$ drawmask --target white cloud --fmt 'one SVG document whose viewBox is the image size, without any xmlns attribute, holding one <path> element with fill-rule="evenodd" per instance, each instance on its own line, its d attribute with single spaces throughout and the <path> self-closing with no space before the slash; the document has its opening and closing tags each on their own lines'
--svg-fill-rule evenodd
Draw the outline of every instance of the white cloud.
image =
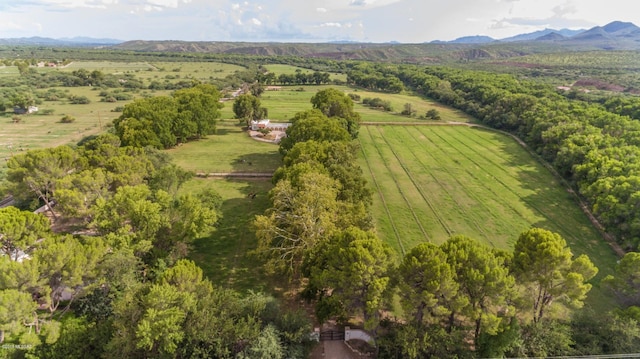
<svg viewBox="0 0 640 359">
<path fill-rule="evenodd" d="M 252 18 L 251 21 L 254 25 L 258 26 L 262 25 L 262 23 L 259 19 L 255 18 Z"/>
<path fill-rule="evenodd" d="M 320 24 L 320 27 L 338 27 L 338 28 L 342 27 L 342 24 L 335 22 L 328 22 Z"/>
<path fill-rule="evenodd" d="M 321 8 L 316 8 L 316 11 L 320 13 L 326 13 L 328 10 L 325 8 L 319 7 Z"/>
<path fill-rule="evenodd" d="M 235 4 L 231 4 L 233 5 L 231 6 L 233 10 L 238 10 L 240 8 L 240 4 L 234 3 Z"/>
</svg>

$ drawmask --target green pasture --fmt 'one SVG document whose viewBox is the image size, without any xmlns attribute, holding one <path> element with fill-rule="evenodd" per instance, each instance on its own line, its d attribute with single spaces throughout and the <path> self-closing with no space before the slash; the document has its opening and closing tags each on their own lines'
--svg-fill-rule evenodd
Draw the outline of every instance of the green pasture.
<svg viewBox="0 0 640 359">
<path fill-rule="evenodd" d="M 59 89 L 69 95 L 86 96 L 91 102 L 87 104 L 71 104 L 68 99 L 64 98 L 58 101 L 44 101 L 38 104 L 39 111 L 32 114 L 16 115 L 10 110 L 0 115 L 0 143 L 0 157 L 5 159 L 14 154 L 30 149 L 51 147 L 76 143 L 86 136 L 94 135 L 106 130 L 111 126 L 113 120 L 119 116 L 121 112 L 114 112 L 115 107 L 122 106 L 131 101 L 121 101 L 113 103 L 100 101 L 100 89 L 93 87 L 64 87 Z M 159 92 L 144 91 L 131 92 L 134 99 L 144 96 L 166 94 Z M 65 115 L 72 116 L 76 120 L 71 123 L 61 123 L 60 119 Z M 0 172 L 4 171 L 5 161 L 0 164 Z M 20 122 L 14 123 L 13 118 L 16 116 L 20 118 Z M 44 115 L 48 111 L 53 111 L 52 114 Z"/>
<path fill-rule="evenodd" d="M 268 71 L 272 72 L 277 76 L 281 74 L 291 75 L 295 74 L 299 71 L 305 74 L 312 73 L 316 71 L 304 68 L 290 65 L 278 64 L 270 64 L 265 66 Z M 347 77 L 346 74 L 338 73 L 330 73 L 330 80 L 337 81 L 346 82 Z"/>
<path fill-rule="evenodd" d="M 118 74 L 152 70 L 152 66 L 145 62 L 128 62 L 106 61 L 74 61 L 65 66 L 54 68 L 63 71 L 69 71 L 69 72 L 81 69 L 92 71 L 96 70 L 104 73 L 105 74 Z"/>
<path fill-rule="evenodd" d="M 269 207 L 268 192 L 272 187 L 270 180 L 253 180 L 247 181 L 212 179 L 194 179 L 186 183 L 182 191 L 194 191 L 204 188 L 213 188 L 223 197 L 222 212 L 222 217 L 211 234 L 198 239 L 194 243 L 189 255 L 203 270 L 206 276 L 212 281 L 215 286 L 235 289 L 241 291 L 252 290 L 273 293 L 275 289 L 271 286 L 265 287 L 268 281 L 259 258 L 250 252 L 257 247 L 257 240 L 251 228 L 251 224 L 255 215 L 262 214 Z M 248 197 L 249 192 L 258 194 L 252 199 Z"/>
<path fill-rule="evenodd" d="M 329 88 L 334 88 L 348 94 L 353 93 L 361 96 L 361 98 L 380 98 L 392 104 L 393 111 L 387 112 L 371 108 L 363 105 L 359 102 L 355 102 L 354 109 L 361 114 L 362 121 L 367 122 L 427 122 L 419 117 L 431 109 L 435 109 L 439 112 L 442 120 L 436 122 L 452 121 L 457 122 L 473 122 L 472 118 L 460 111 L 440 104 L 434 101 L 411 94 L 395 94 L 367 91 L 346 86 L 325 85 L 319 86 L 310 86 L 284 86 L 278 91 L 265 91 L 260 98 L 261 104 L 268 109 L 268 115 L 270 119 L 285 121 L 291 118 L 295 113 L 312 109 L 310 100 L 318 91 Z M 415 117 L 401 115 L 405 103 L 410 103 L 417 112 Z M 233 118 L 232 110 L 233 102 L 226 102 L 223 111 L 223 118 Z"/>
<path fill-rule="evenodd" d="M 361 166 L 374 192 L 373 214 L 379 235 L 400 254 L 425 241 L 441 244 L 451 235 L 465 235 L 479 240 L 494 248 L 510 250 L 521 232 L 534 226 L 560 233 L 567 241 L 575 255 L 587 254 L 600 270 L 596 281 L 611 273 L 617 258 L 580 209 L 574 199 L 551 173 L 538 162 L 512 138 L 482 129 L 463 126 L 363 126 L 358 137 L 362 147 Z M 593 299 L 603 305 L 609 302 L 601 291 L 596 290 Z"/>
<path fill-rule="evenodd" d="M 8 66 L 0 65 L 0 77 L 7 77 L 18 76 L 19 74 L 18 68 L 15 66 Z"/>
<path fill-rule="evenodd" d="M 223 120 L 218 122 L 217 133 L 204 139 L 183 144 L 167 151 L 175 163 L 188 171 L 209 173 L 216 172 L 272 172 L 282 164 L 277 144 L 261 142 L 250 138 L 236 120 Z"/>
</svg>

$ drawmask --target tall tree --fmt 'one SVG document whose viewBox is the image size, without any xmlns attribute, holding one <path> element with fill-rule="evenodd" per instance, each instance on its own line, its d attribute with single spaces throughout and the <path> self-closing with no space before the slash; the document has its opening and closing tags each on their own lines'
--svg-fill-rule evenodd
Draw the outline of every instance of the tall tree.
<svg viewBox="0 0 640 359">
<path fill-rule="evenodd" d="M 581 307 L 588 291 L 592 288 L 590 283 L 585 283 L 596 275 L 597 269 L 585 254 L 574 259 L 572 254 L 565 241 L 559 234 L 538 228 L 533 228 L 522 233 L 515 244 L 512 266 L 512 270 L 519 282 L 525 285 L 528 290 L 528 297 L 532 299 L 532 316 L 535 323 L 539 322 L 545 315 L 545 310 L 556 300 L 560 300 L 574 307 Z"/>
<path fill-rule="evenodd" d="M 398 269 L 400 296 L 405 313 L 412 315 L 412 321 L 421 326 L 426 316 L 438 318 L 448 312 L 458 291 L 458 284 L 455 280 L 455 274 L 446 260 L 444 252 L 436 245 L 429 243 L 421 243 L 406 254 Z"/>
<path fill-rule="evenodd" d="M 354 139 L 357 138 L 361 119 L 359 114 L 353 110 L 354 104 L 350 97 L 344 93 L 334 88 L 329 88 L 318 92 L 310 99 L 314 109 L 319 109 L 325 116 L 332 118 L 338 118 L 342 119 L 345 128 Z"/>
<path fill-rule="evenodd" d="M 624 304 L 629 305 L 640 306 L 640 253 L 636 252 L 629 252 L 621 259 L 615 269 L 615 275 L 609 275 L 602 281 L 605 285 L 609 286 Z"/>
<path fill-rule="evenodd" d="M 256 216 L 254 224 L 258 241 L 258 251 L 267 257 L 272 268 L 283 270 L 296 277 L 299 273 L 299 268 L 306 251 L 311 249 L 321 240 L 332 234 L 336 229 L 335 225 L 338 220 L 338 206 L 336 198 L 338 190 L 337 183 L 325 174 L 314 172 L 302 173 L 295 186 L 290 180 L 279 181 L 270 193 L 272 207 L 263 215 Z"/>
<path fill-rule="evenodd" d="M 325 289 L 333 299 L 341 302 L 347 312 L 353 315 L 361 314 L 363 316 L 365 328 L 376 330 L 378 326 L 381 312 L 389 302 L 391 297 L 390 280 L 393 267 L 393 253 L 390 247 L 371 232 L 363 231 L 355 227 L 351 227 L 343 231 L 338 232 L 323 249 L 323 253 L 316 254 L 324 259 L 315 263 L 316 267 L 311 269 L 311 276 L 316 286 Z"/>
<path fill-rule="evenodd" d="M 23 259 L 23 257 L 31 254 L 39 239 L 43 239 L 50 235 L 50 225 L 49 221 L 45 216 L 27 211 L 22 211 L 15 207 L 12 206 L 0 209 L 0 253 L 15 261 Z"/>
<path fill-rule="evenodd" d="M 53 209 L 53 202 L 56 181 L 61 178 L 77 170 L 78 166 L 76 153 L 70 146 L 59 146 L 59 147 L 31 150 L 23 154 L 16 155 L 10 158 L 7 164 L 8 169 L 7 174 L 7 178 L 11 185 L 11 193 L 18 198 L 23 198 L 30 193 L 35 194 L 39 199 L 43 201 L 54 218 L 57 219 L 57 215 Z"/>
<path fill-rule="evenodd" d="M 511 295 L 514 284 L 514 278 L 509 274 L 508 269 L 504 264 L 504 258 L 497 256 L 491 249 L 468 237 L 462 236 L 453 236 L 443 243 L 441 248 L 445 254 L 447 261 L 455 273 L 455 279 L 459 286 L 458 296 L 455 301 L 456 306 L 451 308 L 449 328 L 451 328 L 456 315 L 461 314 L 474 323 L 474 334 L 473 339 L 476 344 L 483 330 L 492 335 L 497 332 L 503 319 L 502 313 L 508 308 L 507 300 Z M 458 309 L 462 302 L 466 304 Z"/>
</svg>

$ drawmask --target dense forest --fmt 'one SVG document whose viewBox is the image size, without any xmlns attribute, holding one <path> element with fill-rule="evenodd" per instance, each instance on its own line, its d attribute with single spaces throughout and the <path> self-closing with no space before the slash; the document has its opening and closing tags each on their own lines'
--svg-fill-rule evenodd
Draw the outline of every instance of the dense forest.
<svg viewBox="0 0 640 359">
<path fill-rule="evenodd" d="M 529 76 L 469 69 L 459 64 L 436 66 L 294 57 L 190 54 L 31 49 L 32 59 L 106 58 L 110 60 L 173 59 L 177 61 L 221 61 L 246 66 L 244 71 L 207 82 L 185 80 L 170 86 L 154 82 L 155 89 L 171 90 L 171 94 L 136 99 L 124 106 L 106 132 L 71 145 L 29 150 L 10 157 L 2 191 L 15 197 L 17 207 L 0 208 L 0 356 L 18 358 L 120 357 L 137 358 L 305 358 L 311 350 L 313 323 L 354 321 L 374 335 L 378 358 L 550 356 L 640 352 L 640 254 L 639 169 L 640 163 L 640 101 L 636 96 L 561 90 Z M 463 235 L 454 235 L 439 245 L 427 242 L 397 254 L 376 233 L 371 211 L 373 193 L 358 164 L 361 116 L 354 108 L 353 97 L 331 88 L 316 92 L 306 110 L 291 116 L 286 138 L 278 145 L 283 161 L 273 176 L 268 209 L 250 223 L 258 243 L 254 254 L 268 274 L 294 289 L 311 310 L 295 308 L 260 290 L 244 293 L 214 285 L 188 256 L 195 239 L 215 228 L 222 215 L 220 194 L 208 189 L 186 195 L 179 189 L 194 175 L 172 163 L 164 150 L 214 135 L 223 92 L 244 85 L 250 90 L 232 107 L 240 122 L 267 117 L 259 99 L 266 85 L 330 84 L 329 72 L 345 73 L 350 87 L 388 93 L 410 92 L 464 111 L 485 126 L 518 136 L 588 204 L 609 240 L 625 253 L 611 275 L 594 284 L 597 268 L 586 255 L 575 256 L 561 235 L 538 227 L 522 231 L 509 251 L 496 249 Z M 0 78 L 0 107 L 4 110 L 67 94 L 49 87 L 101 86 L 105 100 L 146 86 L 132 74 L 124 80 L 96 71 L 79 70 L 67 73 L 38 73 L 27 60 L 4 62 L 19 69 L 19 78 Z M 609 312 L 596 314 L 583 303 L 594 285 L 605 288 L 618 303 Z M 307 75 L 272 76 L 262 66 L 271 63 L 293 64 L 313 70 Z M 32 211 L 44 204 L 47 216 Z M 402 310 L 390 315 L 394 300 Z"/>
</svg>

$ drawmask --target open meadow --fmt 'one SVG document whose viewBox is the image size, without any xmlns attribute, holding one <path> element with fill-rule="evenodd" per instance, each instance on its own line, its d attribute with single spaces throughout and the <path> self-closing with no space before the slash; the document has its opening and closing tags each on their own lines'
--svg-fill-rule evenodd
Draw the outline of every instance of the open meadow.
<svg viewBox="0 0 640 359">
<path fill-rule="evenodd" d="M 419 243 L 425 241 L 440 244 L 452 235 L 465 235 L 479 240 L 494 248 L 510 250 L 521 232 L 531 227 L 539 227 L 559 233 L 566 239 L 574 254 L 587 254 L 600 270 L 594 286 L 606 275 L 611 273 L 617 258 L 572 197 L 554 176 L 513 139 L 502 134 L 465 126 L 363 126 L 359 138 L 362 150 L 361 163 L 365 175 L 374 191 L 373 211 L 378 234 L 400 254 L 406 252 Z M 594 300 L 604 305 L 607 301 L 600 291 L 594 291 Z"/>
</svg>

